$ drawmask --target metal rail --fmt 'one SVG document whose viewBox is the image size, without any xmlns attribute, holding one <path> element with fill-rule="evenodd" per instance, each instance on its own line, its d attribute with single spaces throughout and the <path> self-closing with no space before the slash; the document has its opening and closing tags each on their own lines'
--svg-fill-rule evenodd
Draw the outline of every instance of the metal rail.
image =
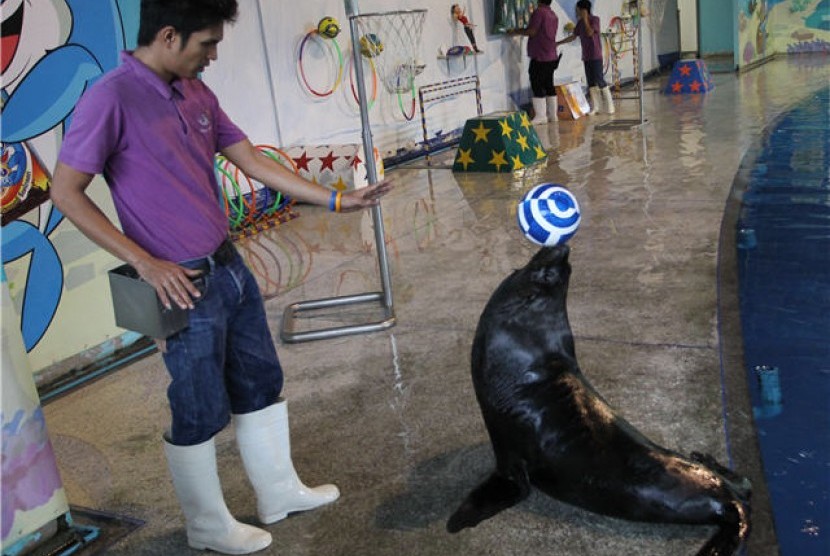
<svg viewBox="0 0 830 556">
<path fill-rule="evenodd" d="M 396 324 L 393 302 L 390 273 L 385 241 L 385 233 L 381 205 L 376 205 L 371 210 L 382 291 L 299 302 L 287 307 L 283 315 L 281 337 L 286 343 L 296 343 L 379 331 L 391 328 Z M 362 130 L 362 137 L 369 184 L 378 184 L 378 174 L 375 161 L 368 106 L 357 24 L 357 19 L 360 15 L 356 0 L 345 0 L 346 13 L 349 18 L 352 43 L 353 63 L 356 70 Z M 379 320 L 296 332 L 293 325 L 300 315 L 311 311 L 365 303 L 378 303 L 383 311 L 383 316 Z"/>
</svg>

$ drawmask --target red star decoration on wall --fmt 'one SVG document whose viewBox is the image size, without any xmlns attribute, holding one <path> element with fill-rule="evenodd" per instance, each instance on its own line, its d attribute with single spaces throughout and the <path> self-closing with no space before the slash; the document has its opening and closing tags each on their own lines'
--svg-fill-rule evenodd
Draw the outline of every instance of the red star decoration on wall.
<svg viewBox="0 0 830 556">
<path fill-rule="evenodd" d="M 672 92 L 674 93 L 678 93 L 682 91 L 683 85 L 679 81 L 672 84 Z"/>
<path fill-rule="evenodd" d="M 691 75 L 691 66 L 689 65 L 683 65 L 679 68 L 679 72 L 684 76 L 687 77 Z"/>
<path fill-rule="evenodd" d="M 690 88 L 692 92 L 696 93 L 700 92 L 700 89 L 702 85 L 703 84 L 696 80 L 690 84 Z"/>
<path fill-rule="evenodd" d="M 318 157 L 322 164 L 321 167 L 321 171 L 325 170 L 327 166 L 334 173 L 333 165 L 334 161 L 341 157 L 333 156 L 333 151 L 330 151 L 329 154 L 324 157 Z"/>
<path fill-rule="evenodd" d="M 293 159 L 297 166 L 298 170 L 302 170 L 309 171 L 308 163 L 312 160 L 307 155 L 306 151 L 303 151 L 300 157 Z"/>
<path fill-rule="evenodd" d="M 350 164 L 351 167 L 356 170 L 361 162 L 362 162 L 358 155 L 355 155 L 352 160 Z"/>
</svg>

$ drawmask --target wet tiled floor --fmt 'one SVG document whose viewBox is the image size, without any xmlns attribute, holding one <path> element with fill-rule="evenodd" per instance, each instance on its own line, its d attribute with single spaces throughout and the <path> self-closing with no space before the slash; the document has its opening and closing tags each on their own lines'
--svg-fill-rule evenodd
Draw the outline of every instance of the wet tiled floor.
<svg viewBox="0 0 830 556">
<path fill-rule="evenodd" d="M 721 372 L 729 381 L 744 380 L 741 358 L 726 353 L 719 331 L 736 316 L 719 314 L 719 241 L 733 181 L 746 150 L 772 120 L 830 79 L 826 57 L 777 59 L 745 74 L 716 74 L 714 91 L 705 95 L 666 96 L 651 82 L 644 99 L 647 125 L 627 131 L 595 130 L 607 115 L 538 127 L 550 151 L 547 162 L 516 174 L 455 174 L 446 168 L 401 167 L 387 172 L 397 185 L 383 204 L 397 325 L 388 331 L 299 344 L 283 344 L 278 340 L 283 308 L 298 301 L 379 289 L 369 214 L 332 215 L 316 207 L 298 206 L 299 218 L 239 243 L 268 297 L 267 309 L 285 371 L 295 468 L 307 483 L 335 482 L 343 496 L 332 506 L 269 526 L 275 543 L 264 553 L 286 555 L 673 555 L 694 555 L 711 532 L 710 528 L 632 523 L 591 514 L 537 495 L 472 529 L 450 536 L 443 527 L 449 515 L 492 465 L 492 456 L 470 381 L 469 352 L 478 315 L 498 282 L 530 258 L 535 249 L 521 236 L 515 222 L 515 203 L 524 191 L 545 180 L 565 185 L 578 197 L 583 214 L 582 226 L 572 241 L 569 313 L 581 367 L 597 389 L 632 423 L 658 443 L 682 452 L 705 451 L 755 478 L 748 406 L 724 407 Z M 144 519 L 147 524 L 108 550 L 108 554 L 188 554 L 183 525 L 162 452 L 160 436 L 168 421 L 165 393 L 167 377 L 158 353 L 47 404 L 44 409 L 70 503 Z M 229 429 L 217 437 L 221 478 L 230 510 L 243 521 L 255 521 L 255 504 Z M 756 496 L 752 554 L 776 554 L 763 483 Z M 372 307 L 326 316 L 327 321 L 374 317 Z M 637 117 L 636 102 L 622 101 L 617 118 Z"/>
</svg>

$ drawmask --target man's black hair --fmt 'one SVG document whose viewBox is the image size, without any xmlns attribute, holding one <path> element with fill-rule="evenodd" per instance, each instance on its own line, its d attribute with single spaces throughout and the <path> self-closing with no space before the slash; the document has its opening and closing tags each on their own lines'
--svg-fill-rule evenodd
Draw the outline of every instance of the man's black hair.
<svg viewBox="0 0 830 556">
<path fill-rule="evenodd" d="M 591 13 L 592 3 L 588 0 L 580 0 L 576 3 L 576 7 L 582 9 L 586 10 L 589 14 Z"/>
<path fill-rule="evenodd" d="M 138 46 L 147 46 L 151 44 L 159 30 L 167 26 L 171 26 L 181 35 L 183 49 L 191 34 L 221 23 L 231 23 L 236 20 L 238 9 L 238 0 L 141 0 L 140 22 L 137 42 Z"/>
</svg>

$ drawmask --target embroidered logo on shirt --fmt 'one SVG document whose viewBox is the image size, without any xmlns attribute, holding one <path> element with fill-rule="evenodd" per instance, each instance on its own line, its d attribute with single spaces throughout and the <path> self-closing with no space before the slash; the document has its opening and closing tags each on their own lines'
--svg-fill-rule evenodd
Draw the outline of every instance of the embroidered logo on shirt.
<svg viewBox="0 0 830 556">
<path fill-rule="evenodd" d="M 212 127 L 210 119 L 207 113 L 203 112 L 198 119 L 199 129 L 200 133 L 206 134 L 210 132 Z"/>
</svg>

